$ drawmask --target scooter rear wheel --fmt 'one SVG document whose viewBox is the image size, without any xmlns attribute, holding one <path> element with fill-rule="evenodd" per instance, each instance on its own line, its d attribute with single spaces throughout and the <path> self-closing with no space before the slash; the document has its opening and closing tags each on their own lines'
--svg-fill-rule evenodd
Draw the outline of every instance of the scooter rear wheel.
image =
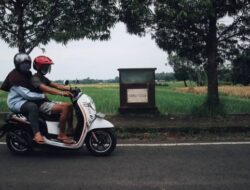
<svg viewBox="0 0 250 190">
<path fill-rule="evenodd" d="M 94 130 L 89 132 L 86 139 L 86 146 L 87 148 L 93 155 L 98 156 L 106 156 L 110 155 L 113 151 L 115 149 L 117 140 L 116 141 L 116 136 L 113 130 L 111 129 L 96 129 Z"/>
<path fill-rule="evenodd" d="M 17 154 L 26 154 L 32 151 L 32 147 L 31 144 L 32 140 L 32 136 L 31 136 L 30 132 L 24 129 L 20 129 L 16 128 L 17 129 L 10 130 L 6 135 L 6 142 L 7 146 L 12 153 Z"/>
</svg>

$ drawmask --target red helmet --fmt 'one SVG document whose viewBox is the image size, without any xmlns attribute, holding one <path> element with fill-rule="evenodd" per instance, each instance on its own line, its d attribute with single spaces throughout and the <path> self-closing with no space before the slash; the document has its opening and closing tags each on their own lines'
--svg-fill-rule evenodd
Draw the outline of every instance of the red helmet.
<svg viewBox="0 0 250 190">
<path fill-rule="evenodd" d="M 51 66 L 53 63 L 53 62 L 49 57 L 43 56 L 39 56 L 35 58 L 33 62 L 33 68 L 38 71 L 40 71 L 44 74 L 48 74 L 46 73 L 50 72 Z"/>
</svg>

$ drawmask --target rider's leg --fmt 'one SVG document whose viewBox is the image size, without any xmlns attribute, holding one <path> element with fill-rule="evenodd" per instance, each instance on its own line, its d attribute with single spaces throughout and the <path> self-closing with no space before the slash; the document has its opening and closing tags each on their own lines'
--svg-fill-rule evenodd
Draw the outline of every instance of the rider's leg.
<svg viewBox="0 0 250 190">
<path fill-rule="evenodd" d="M 65 106 L 64 104 L 55 104 L 52 108 L 52 113 L 60 113 L 60 125 L 59 123 L 60 132 L 58 136 L 58 139 L 63 140 L 63 142 L 68 143 L 72 143 L 72 139 L 71 141 L 69 137 L 68 138 L 65 132 L 66 124 L 68 120 L 70 113 L 71 115 L 71 110 L 69 106 Z"/>
<path fill-rule="evenodd" d="M 21 110 L 20 111 L 26 115 L 27 115 L 29 120 L 31 124 L 32 129 L 34 134 L 34 139 L 37 143 L 41 143 L 40 144 L 44 142 L 44 140 L 40 132 L 39 127 L 39 111 L 38 107 L 35 103 L 31 102 L 26 102 L 21 106 Z"/>
<path fill-rule="evenodd" d="M 69 111 L 68 114 L 67 120 L 68 126 L 68 130 L 66 130 L 70 133 L 68 134 L 72 134 L 74 130 L 73 127 L 73 108 L 72 104 L 63 102 L 64 103 L 60 103 L 61 105 L 67 107 Z"/>
</svg>

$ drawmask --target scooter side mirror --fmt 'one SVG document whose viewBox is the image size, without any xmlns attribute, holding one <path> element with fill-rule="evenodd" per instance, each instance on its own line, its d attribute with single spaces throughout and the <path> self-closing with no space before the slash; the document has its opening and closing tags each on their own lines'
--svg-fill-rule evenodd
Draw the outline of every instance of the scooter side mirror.
<svg viewBox="0 0 250 190">
<path fill-rule="evenodd" d="M 64 83 L 65 87 L 67 85 L 69 85 L 69 80 L 65 80 Z"/>
</svg>

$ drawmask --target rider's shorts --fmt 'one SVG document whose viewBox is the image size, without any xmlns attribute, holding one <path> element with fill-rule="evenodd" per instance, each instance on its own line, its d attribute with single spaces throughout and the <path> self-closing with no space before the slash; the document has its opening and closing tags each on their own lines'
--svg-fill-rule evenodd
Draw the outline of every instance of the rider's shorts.
<svg viewBox="0 0 250 190">
<path fill-rule="evenodd" d="M 45 114 L 50 115 L 51 115 L 52 111 L 52 109 L 56 104 L 60 104 L 60 102 L 51 102 L 47 101 L 49 102 L 45 102 L 40 106 L 39 111 Z"/>
</svg>

